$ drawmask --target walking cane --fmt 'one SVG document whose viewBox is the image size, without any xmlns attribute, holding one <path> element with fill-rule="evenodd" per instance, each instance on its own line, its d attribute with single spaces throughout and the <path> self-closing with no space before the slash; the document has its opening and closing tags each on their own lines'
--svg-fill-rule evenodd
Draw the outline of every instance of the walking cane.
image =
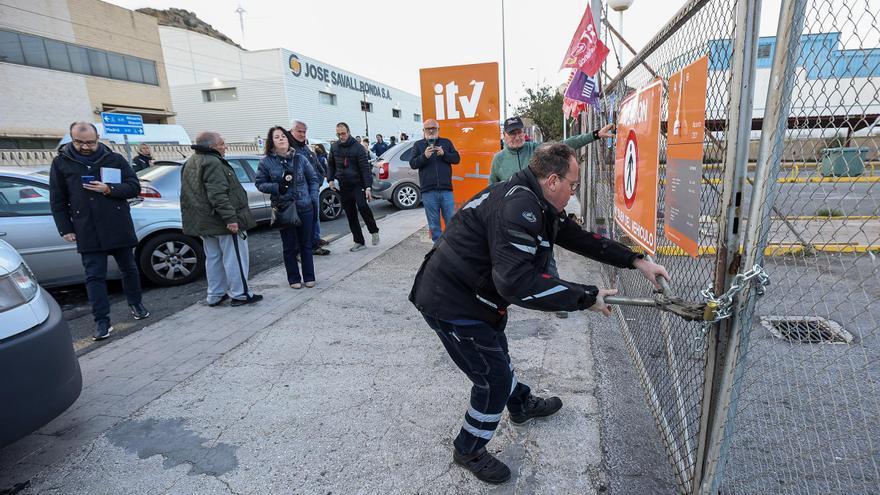
<svg viewBox="0 0 880 495">
<path fill-rule="evenodd" d="M 246 278 L 244 272 L 239 249 L 238 239 L 239 235 L 245 234 L 244 235 L 243 239 L 246 239 L 246 234 L 243 233 L 243 231 L 239 231 L 239 232 L 233 235 L 233 243 L 236 256 L 239 268 L 241 278 L 244 289 L 244 293 L 248 301 L 251 298 L 248 287 Z"/>
</svg>

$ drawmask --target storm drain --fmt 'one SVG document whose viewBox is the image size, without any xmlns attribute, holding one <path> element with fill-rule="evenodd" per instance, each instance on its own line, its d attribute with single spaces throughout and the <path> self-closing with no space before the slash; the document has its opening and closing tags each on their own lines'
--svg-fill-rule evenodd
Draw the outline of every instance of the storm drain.
<svg viewBox="0 0 880 495">
<path fill-rule="evenodd" d="M 799 316 L 763 316 L 761 320 L 762 325 L 769 330 L 772 335 L 780 339 L 795 343 L 851 343 L 853 339 L 852 335 L 836 322 L 819 317 Z"/>
</svg>

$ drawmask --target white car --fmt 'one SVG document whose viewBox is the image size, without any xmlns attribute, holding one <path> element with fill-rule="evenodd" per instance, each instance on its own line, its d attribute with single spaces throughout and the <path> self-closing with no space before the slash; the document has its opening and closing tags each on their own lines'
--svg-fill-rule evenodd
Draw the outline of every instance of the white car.
<svg viewBox="0 0 880 495">
<path fill-rule="evenodd" d="M 73 347 L 70 331 L 60 308 L 51 295 L 41 288 L 18 252 L 4 241 L 0 239 L 0 378 L 0 447 L 6 446 L 38 429 L 62 413 L 79 397 L 82 386 L 81 371 Z"/>
</svg>

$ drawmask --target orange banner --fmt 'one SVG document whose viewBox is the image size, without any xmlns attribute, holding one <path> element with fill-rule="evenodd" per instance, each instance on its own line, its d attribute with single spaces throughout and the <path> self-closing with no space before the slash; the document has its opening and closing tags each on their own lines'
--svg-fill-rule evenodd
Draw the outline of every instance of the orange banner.
<svg viewBox="0 0 880 495">
<path fill-rule="evenodd" d="M 670 76 L 668 97 L 667 156 L 664 236 L 693 257 L 698 256 L 701 203 L 701 188 L 704 130 L 708 69 L 708 55 L 703 57 Z"/>
<path fill-rule="evenodd" d="M 631 238 L 653 256 L 656 250 L 659 146 L 662 82 L 659 78 L 622 100 L 618 119 L 617 142 L 615 162 L 615 221 Z"/>
<path fill-rule="evenodd" d="M 433 118 L 439 122 L 440 136 L 450 139 L 461 156 L 461 162 L 453 167 L 453 191 L 456 209 L 460 207 L 462 203 L 487 186 L 493 156 L 500 148 L 500 105 L 498 71 L 498 63 L 484 63 L 467 65 L 420 69 L 420 77 L 422 101 L 422 115 L 425 120 Z"/>
</svg>

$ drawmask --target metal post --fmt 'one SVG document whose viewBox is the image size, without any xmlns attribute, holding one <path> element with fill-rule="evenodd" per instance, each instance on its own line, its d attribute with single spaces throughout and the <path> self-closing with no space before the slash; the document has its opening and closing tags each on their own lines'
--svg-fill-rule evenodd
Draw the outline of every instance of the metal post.
<svg viewBox="0 0 880 495">
<path fill-rule="evenodd" d="M 501 14 L 502 46 L 502 67 L 503 89 L 502 107 L 503 111 L 503 120 L 506 121 L 507 117 L 507 95 L 506 91 L 507 87 L 506 70 L 506 54 L 505 31 L 504 8 L 504 1 L 501 0 Z"/>
<path fill-rule="evenodd" d="M 123 134 L 124 140 L 124 146 L 128 163 L 131 164 L 132 160 L 131 155 L 131 151 L 129 142 L 127 134 Z"/>
<path fill-rule="evenodd" d="M 364 111 L 365 120 L 366 134 L 367 135 L 365 136 L 369 138 L 370 134 L 369 129 L 368 117 L 367 113 L 368 109 L 368 103 L 367 103 L 365 91 L 362 92 L 363 95 Z"/>
<path fill-rule="evenodd" d="M 739 253 L 742 194 L 746 177 L 753 105 L 757 44 L 761 5 L 761 0 L 739 0 L 736 4 L 736 32 L 730 65 L 729 116 L 728 139 L 725 161 L 724 189 L 720 208 L 723 213 L 719 218 L 719 240 L 714 287 L 715 294 L 720 294 L 727 290 L 733 277 L 739 270 Z M 715 399 L 720 391 L 722 371 L 719 367 L 725 362 L 725 354 L 730 351 L 728 339 L 730 329 L 728 319 L 710 328 L 708 336 L 697 458 L 693 481 L 693 492 L 708 493 L 708 485 L 703 481 L 713 479 L 718 460 L 717 450 L 708 447 L 714 446 L 720 430 L 720 418 L 724 411 L 719 408 Z"/>
<path fill-rule="evenodd" d="M 776 48 L 770 76 L 771 86 L 767 96 L 759 151 L 751 197 L 743 249 L 745 257 L 743 265 L 748 269 L 763 262 L 763 251 L 769 230 L 769 211 L 774 202 L 773 176 L 778 169 L 786 133 L 791 94 L 798 55 L 806 5 L 806 0 L 783 0 L 777 29 Z M 755 304 L 752 289 L 747 288 L 736 300 L 736 307 L 728 323 L 730 330 L 730 337 L 724 362 L 716 409 L 707 457 L 708 463 L 701 489 L 702 493 L 718 493 L 725 458 L 729 449 L 735 425 L 734 420 L 741 377 L 745 367 L 745 357 L 749 341 L 748 330 Z"/>
<path fill-rule="evenodd" d="M 596 162 L 593 158 L 594 156 L 593 147 L 602 145 L 603 141 L 601 140 L 586 149 L 586 154 L 585 165 L 582 169 L 580 180 L 581 180 L 581 189 L 579 198 L 581 207 L 580 215 L 584 222 L 584 226 L 589 230 L 593 230 L 593 213 L 592 209 L 593 195 L 593 184 Z M 583 121 L 587 124 L 580 126 L 579 133 L 589 132 L 599 119 L 594 117 L 599 113 L 591 106 L 587 111 Z M 591 9 L 594 20 L 598 19 L 602 19 L 602 0 L 591 0 Z M 601 39 L 603 22 L 594 22 L 597 30 L 597 38 Z M 596 92 L 601 88 L 600 79 L 600 74 L 596 73 Z"/>
</svg>

